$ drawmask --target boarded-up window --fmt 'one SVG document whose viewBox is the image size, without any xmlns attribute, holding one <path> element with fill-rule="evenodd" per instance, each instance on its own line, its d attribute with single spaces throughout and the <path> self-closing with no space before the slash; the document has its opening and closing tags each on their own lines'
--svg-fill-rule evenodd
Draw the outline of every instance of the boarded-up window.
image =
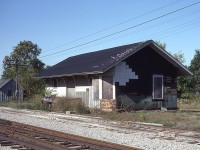
<svg viewBox="0 0 200 150">
<path fill-rule="evenodd" d="M 105 99 L 113 99 L 113 80 L 112 76 L 102 76 L 102 98 Z"/>
<path fill-rule="evenodd" d="M 163 76 L 161 75 L 153 75 L 153 99 L 163 99 Z"/>
</svg>

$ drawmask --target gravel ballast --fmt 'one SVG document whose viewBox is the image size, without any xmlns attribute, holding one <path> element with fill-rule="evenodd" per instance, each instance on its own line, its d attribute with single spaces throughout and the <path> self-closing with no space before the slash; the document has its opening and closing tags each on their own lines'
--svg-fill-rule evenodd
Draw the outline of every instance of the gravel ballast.
<svg viewBox="0 0 200 150">
<path fill-rule="evenodd" d="M 37 111 L 27 110 L 18 110 L 4 107 L 0 107 L 0 118 L 3 119 L 15 121 L 27 124 L 33 125 L 50 129 L 64 132 L 92 138 L 111 142 L 130 146 L 145 149 L 159 149 L 167 150 L 171 149 L 180 150 L 196 150 L 200 149 L 200 139 L 196 139 L 187 135 L 199 135 L 199 132 L 182 130 L 178 131 L 174 131 L 173 129 L 158 129 L 157 126 L 148 126 L 148 124 L 144 124 L 129 122 L 121 124 L 120 122 L 110 121 L 104 120 L 100 118 L 96 118 L 87 116 L 83 116 L 72 114 L 64 114 L 52 112 Z"/>
</svg>

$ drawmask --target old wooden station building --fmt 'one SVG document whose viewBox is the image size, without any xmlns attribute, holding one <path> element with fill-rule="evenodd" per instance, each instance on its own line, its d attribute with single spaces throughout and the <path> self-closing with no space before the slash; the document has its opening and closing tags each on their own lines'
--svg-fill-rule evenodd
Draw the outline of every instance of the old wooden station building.
<svg viewBox="0 0 200 150">
<path fill-rule="evenodd" d="M 83 102 L 90 108 L 99 108 L 101 99 L 116 100 L 116 107 L 119 108 L 123 107 L 135 109 L 159 109 L 162 107 L 169 109 L 177 109 L 177 99 L 176 82 L 177 76 L 184 76 L 193 74 L 189 70 L 176 60 L 170 54 L 160 47 L 153 41 L 149 40 L 150 41 L 141 42 L 107 49 L 83 54 L 71 57 L 68 58 L 37 75 L 36 78 L 41 79 L 45 79 L 48 89 L 52 89 L 56 90 L 57 96 L 64 97 L 82 98 Z"/>
</svg>

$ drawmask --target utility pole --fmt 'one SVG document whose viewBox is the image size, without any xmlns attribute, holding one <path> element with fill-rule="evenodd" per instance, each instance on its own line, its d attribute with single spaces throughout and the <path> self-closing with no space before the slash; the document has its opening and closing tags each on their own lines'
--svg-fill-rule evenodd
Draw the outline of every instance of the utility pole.
<svg viewBox="0 0 200 150">
<path fill-rule="evenodd" d="M 19 76 L 19 71 L 18 73 L 19 67 L 19 60 L 17 59 L 16 58 L 15 63 L 16 77 L 16 92 L 15 92 L 17 100 L 19 99 L 19 86 L 18 88 L 19 78 L 18 80 Z"/>
</svg>

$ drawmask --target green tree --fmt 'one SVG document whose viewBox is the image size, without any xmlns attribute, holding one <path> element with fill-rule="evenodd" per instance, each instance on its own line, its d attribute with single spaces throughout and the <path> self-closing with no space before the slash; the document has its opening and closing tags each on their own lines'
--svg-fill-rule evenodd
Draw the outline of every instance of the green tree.
<svg viewBox="0 0 200 150">
<path fill-rule="evenodd" d="M 191 61 L 190 67 L 189 67 L 193 74 L 193 86 L 194 90 L 200 90 L 200 51 L 198 48 L 196 51 L 195 49 L 195 54 L 193 59 Z"/>
<path fill-rule="evenodd" d="M 167 43 L 162 43 L 159 41 L 155 41 L 158 45 L 159 46 L 163 49 L 165 50 L 167 45 L 165 44 Z"/>
<path fill-rule="evenodd" d="M 4 70 L 2 76 L 4 78 L 15 78 L 16 76 L 16 65 L 18 66 L 19 82 L 27 92 L 29 95 L 37 93 L 43 88 L 43 84 L 45 84 L 41 81 L 34 80 L 33 77 L 34 75 L 40 72 L 44 69 L 45 65 L 42 61 L 38 59 L 39 54 L 40 56 L 41 50 L 37 45 L 38 44 L 34 44 L 30 41 L 21 41 L 17 46 L 13 48 L 13 52 L 11 52 L 10 56 L 6 56 L 3 61 L 8 63 L 3 63 L 3 66 Z M 12 60 L 13 62 L 14 63 L 10 63 L 6 60 Z"/>
<path fill-rule="evenodd" d="M 180 50 L 178 53 L 174 53 L 173 56 L 176 60 L 183 64 L 184 62 L 185 64 L 185 59 L 184 55 Z"/>
<path fill-rule="evenodd" d="M 177 77 L 177 93 L 178 97 L 180 97 L 184 94 L 182 93 L 188 93 L 191 89 L 191 77 L 190 77 L 181 76 Z M 172 54 L 174 58 L 178 61 L 183 64 L 185 62 L 185 58 L 183 52 L 182 54 L 180 50 L 178 53 L 176 53 Z M 185 67 L 187 67 L 186 65 Z"/>
</svg>

